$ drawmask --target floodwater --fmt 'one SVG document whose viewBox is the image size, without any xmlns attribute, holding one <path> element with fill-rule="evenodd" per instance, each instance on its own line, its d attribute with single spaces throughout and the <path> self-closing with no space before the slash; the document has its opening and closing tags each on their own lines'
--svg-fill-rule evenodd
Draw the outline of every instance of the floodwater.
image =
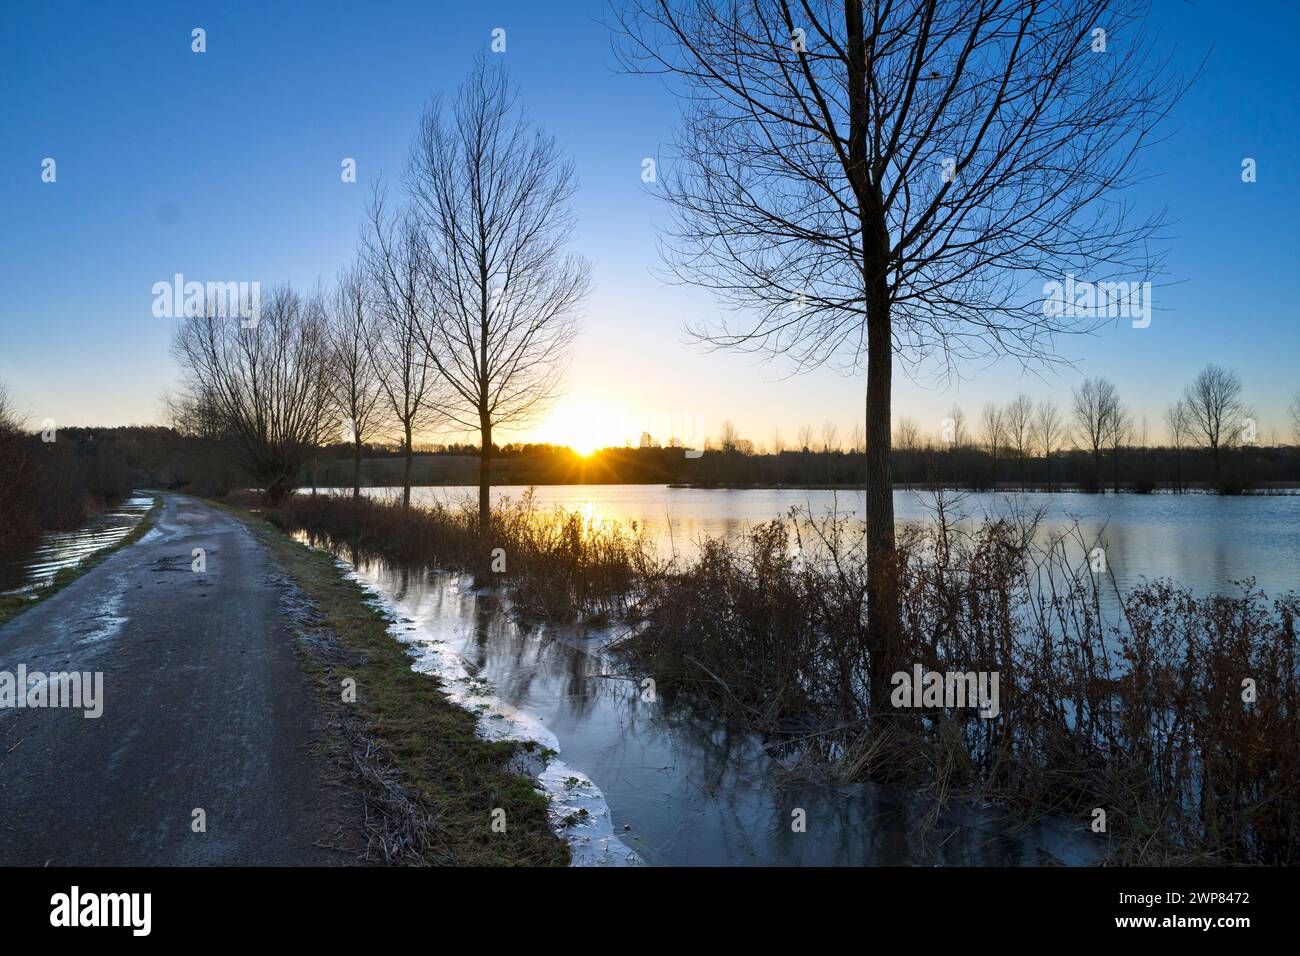
<svg viewBox="0 0 1300 956">
<path fill-rule="evenodd" d="M 389 632 L 409 647 L 415 669 L 441 676 L 453 699 L 478 713 L 483 736 L 535 740 L 559 753 L 539 781 L 552 798 L 552 821 L 574 849 L 575 862 L 590 865 L 1080 865 L 1096 859 L 1105 847 L 1082 821 L 1049 820 L 1014 830 L 979 810 L 950 811 L 928 821 L 931 807 L 918 799 L 871 785 L 819 783 L 797 774 L 753 736 L 659 699 L 646 700 L 642 684 L 624 674 L 605 647 L 610 631 L 567 628 L 523 628 L 512 622 L 502 599 L 451 573 L 397 569 L 338 550 L 334 552 L 395 620 Z"/>
<path fill-rule="evenodd" d="M 1250 577 L 1268 595 L 1300 588 L 1300 495 L 1248 496 L 1054 493 L 1023 495 L 1001 492 L 958 495 L 956 510 L 974 521 L 993 515 L 1044 509 L 1042 538 L 1077 527 L 1086 543 L 1104 547 L 1107 566 L 1122 591 L 1149 579 L 1170 578 L 1198 593 L 1236 593 L 1236 583 Z M 662 552 L 692 555 L 701 537 L 735 537 L 798 506 L 817 518 L 832 513 L 860 518 L 865 513 L 861 491 L 676 489 L 661 485 L 538 486 L 533 492 L 540 507 L 578 510 L 596 521 L 636 522 Z M 898 490 L 894 495 L 896 519 L 901 524 L 923 522 L 933 517 L 933 494 Z M 476 501 L 477 488 L 430 487 L 413 489 L 414 503 Z M 517 498 L 529 489 L 521 487 L 494 488 L 494 499 Z M 400 489 L 367 489 L 375 496 L 400 495 Z"/>
<path fill-rule="evenodd" d="M 82 527 L 70 532 L 48 532 L 32 547 L 0 552 L 0 594 L 31 593 L 49 585 L 61 570 L 75 567 L 82 561 L 95 553 L 118 543 L 136 527 L 152 505 L 153 499 L 148 496 L 133 496 L 118 504 L 106 509 L 93 517 Z"/>
<path fill-rule="evenodd" d="M 931 807 L 915 798 L 871 785 L 847 787 L 799 776 L 756 738 L 700 716 L 684 706 L 644 700 L 640 683 L 621 674 L 618 662 L 606 649 L 609 631 L 517 627 L 499 598 L 450 573 L 398 569 L 334 552 L 395 617 L 394 636 L 410 646 L 417 669 L 452 677 L 452 696 L 479 712 L 484 735 L 534 738 L 559 751 L 569 782 L 584 792 L 592 813 L 564 830 L 582 862 L 702 865 L 1080 865 L 1102 855 L 1105 837 L 1092 834 L 1084 821 L 1051 820 L 1012 829 L 979 809 L 952 810 L 927 821 Z M 1271 594 L 1295 588 L 1300 575 L 1300 497 L 1016 495 L 966 494 L 957 509 L 974 523 L 987 515 L 1042 508 L 1044 535 L 1077 527 L 1087 543 L 1100 542 L 1121 590 L 1147 579 L 1170 577 L 1200 593 L 1232 590 L 1246 577 Z M 580 510 L 594 521 L 636 522 L 662 552 L 689 555 L 703 536 L 734 537 L 797 506 L 815 514 L 862 514 L 862 496 L 849 491 L 672 489 L 662 486 L 568 486 L 536 488 L 538 505 Z M 894 500 L 899 523 L 926 521 L 932 515 L 929 495 L 898 491 Z M 472 500 L 475 488 L 419 488 L 415 502 Z M 564 794 L 552 775 L 546 788 L 565 812 Z M 526 488 L 499 488 L 495 498 L 518 497 Z M 371 489 L 370 493 L 386 497 L 393 489 Z"/>
</svg>

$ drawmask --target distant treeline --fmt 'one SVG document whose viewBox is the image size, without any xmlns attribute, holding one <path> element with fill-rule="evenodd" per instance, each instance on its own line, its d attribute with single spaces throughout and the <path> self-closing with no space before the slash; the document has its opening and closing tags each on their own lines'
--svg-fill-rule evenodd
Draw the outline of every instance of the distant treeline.
<svg viewBox="0 0 1300 956">
<path fill-rule="evenodd" d="M 1241 493 L 1281 486 L 1300 486 L 1300 449 L 1295 446 L 1246 446 L 1220 451 L 1217 478 L 1214 454 L 1205 448 L 1125 447 L 1094 452 L 1076 449 L 1054 452 L 1049 460 L 1040 455 L 992 454 L 988 449 L 969 445 L 952 448 L 895 448 L 892 454 L 893 477 L 900 487 L 942 485 L 973 490 L 1003 489 L 1154 492 L 1201 490 Z M 861 486 L 865 467 L 863 452 L 838 450 L 784 450 L 779 453 L 757 453 L 747 449 L 707 450 L 690 459 L 681 447 L 606 448 L 584 458 L 566 447 L 546 444 L 494 445 L 492 483 L 510 485 L 661 483 L 702 487 L 829 486 Z M 468 485 L 477 482 L 479 456 L 475 446 L 450 445 L 415 454 L 412 478 L 416 485 Z M 302 477 L 304 486 L 346 487 L 352 480 L 352 447 L 341 445 L 324 448 Z M 401 486 L 403 450 L 370 445 L 363 456 L 362 483 L 367 486 Z"/>
<path fill-rule="evenodd" d="M 1283 486 L 1300 486 L 1300 448 L 1292 446 L 1239 448 L 1221 455 L 1219 476 L 1210 450 L 1132 447 L 1103 451 L 1098 457 L 1089 451 L 1072 449 L 1053 454 L 1051 458 L 994 456 L 987 449 L 968 446 L 953 448 L 893 449 L 892 471 L 895 484 L 902 487 L 945 486 L 973 490 L 1008 488 L 1038 491 L 1070 489 L 1090 492 L 1119 491 L 1135 492 L 1209 490 L 1232 494 Z M 708 487 L 861 485 L 865 466 L 864 453 L 848 451 L 784 451 L 778 454 L 742 454 L 738 452 L 707 451 L 698 460 L 680 460 L 675 480 Z"/>
<path fill-rule="evenodd" d="M 28 544 L 46 530 L 67 530 L 79 526 L 93 513 L 128 496 L 132 488 L 131 472 L 124 450 L 111 442 L 101 442 L 84 429 L 52 430 L 32 435 L 22 428 L 9 408 L 4 393 L 0 391 L 0 549 Z"/>
<path fill-rule="evenodd" d="M 0 394 L 0 548 L 29 542 L 42 531 L 75 528 L 97 510 L 125 498 L 133 487 L 154 487 L 216 497 L 257 482 L 232 460 L 223 442 L 160 426 L 58 429 L 51 437 L 22 428 Z M 1214 452 L 1208 447 L 1127 447 L 1054 451 L 1049 460 L 1039 451 L 1018 455 L 1014 446 L 992 453 L 989 447 L 967 442 L 946 447 L 925 439 L 910 447 L 897 440 L 892 455 L 892 473 L 897 486 L 1046 491 L 1070 489 L 1097 492 L 1214 491 L 1232 494 L 1300 486 L 1300 446 L 1239 445 Z M 516 443 L 493 446 L 492 482 L 499 485 L 615 484 L 678 484 L 704 488 L 789 487 L 862 487 L 865 464 L 862 451 L 836 448 L 758 451 L 748 442 L 726 437 L 690 457 L 682 447 L 611 447 L 583 457 L 563 445 Z M 426 445 L 414 454 L 411 478 L 414 485 L 477 485 L 481 460 L 475 444 Z M 300 487 L 351 487 L 356 449 L 349 443 L 316 448 L 297 476 Z M 372 487 L 401 487 L 406 453 L 401 444 L 367 443 L 362 449 L 361 484 Z"/>
</svg>

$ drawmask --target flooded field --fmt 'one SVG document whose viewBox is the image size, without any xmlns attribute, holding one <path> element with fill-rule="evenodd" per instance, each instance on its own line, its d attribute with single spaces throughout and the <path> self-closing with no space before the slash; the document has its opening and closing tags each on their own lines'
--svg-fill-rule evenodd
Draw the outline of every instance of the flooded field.
<svg viewBox="0 0 1300 956">
<path fill-rule="evenodd" d="M 957 495 L 956 510 L 969 523 L 1011 512 L 1043 511 L 1040 531 L 1043 539 L 1076 527 L 1088 546 L 1104 545 L 1108 569 L 1122 591 L 1148 579 L 1169 578 L 1197 593 L 1237 592 L 1237 582 L 1250 578 L 1269 595 L 1300 586 L 1300 496 L 1133 495 L 1065 493 L 1024 495 L 1002 492 Z M 818 517 L 832 513 L 859 518 L 865 513 L 861 492 L 790 489 L 717 490 L 674 488 L 661 485 L 539 486 L 533 491 L 538 507 L 576 510 L 596 521 L 635 522 L 663 554 L 678 553 L 691 558 L 701 537 L 735 537 L 798 506 Z M 899 490 L 894 493 L 895 516 L 900 525 L 932 520 L 933 495 Z M 477 488 L 423 487 L 412 489 L 413 503 L 474 501 Z M 494 487 L 494 499 L 519 498 L 527 487 Z M 401 489 L 365 489 L 375 497 L 391 497 Z"/>
<path fill-rule="evenodd" d="M 531 738 L 557 750 L 573 795 L 587 800 L 591 823 L 579 818 L 563 828 L 583 862 L 697 865 L 1081 865 L 1097 860 L 1106 846 L 1082 821 L 1052 819 L 1015 827 L 988 808 L 945 809 L 941 815 L 919 798 L 872 785 L 846 786 L 791 772 L 791 756 L 681 705 L 646 699 L 638 680 L 609 648 L 612 630 L 518 626 L 501 599 L 448 572 L 406 570 L 334 551 L 395 618 L 391 633 L 413 653 L 414 667 L 444 677 L 454 698 L 478 712 L 484 735 Z M 1300 552 L 1300 497 L 1232 498 L 1198 495 L 983 495 L 964 495 L 959 504 L 967 525 L 1013 511 L 1041 510 L 1041 529 L 1048 536 L 1076 527 L 1085 542 L 1103 544 L 1120 591 L 1146 580 L 1168 577 L 1201 593 L 1233 591 L 1247 578 L 1272 594 L 1295 588 Z M 703 536 L 734 537 L 797 506 L 818 514 L 861 515 L 861 498 L 851 492 L 694 490 L 651 486 L 538 487 L 537 505 L 579 511 L 592 520 L 637 524 L 660 552 L 689 558 Z M 926 496 L 899 491 L 894 498 L 900 524 L 930 520 Z M 413 501 L 455 503 L 470 496 L 472 488 L 418 488 Z M 561 813 L 571 804 L 568 789 L 546 786 Z M 497 499 L 520 496 L 526 488 L 496 488 Z"/>
<path fill-rule="evenodd" d="M 153 499 L 147 496 L 136 495 L 97 514 L 81 528 L 67 532 L 46 532 L 38 543 L 29 548 L 0 552 L 0 594 L 29 592 L 49 585 L 61 570 L 74 568 L 83 560 L 99 551 L 117 544 L 136 527 L 152 505 Z"/>
<path fill-rule="evenodd" d="M 483 736 L 534 739 L 559 753 L 541 782 L 553 799 L 553 819 L 575 850 L 575 861 L 588 864 L 715 865 L 1079 865 L 1094 859 L 1101 847 L 1083 823 L 1053 821 L 1016 829 L 981 812 L 948 813 L 927 821 L 932 808 L 923 802 L 873 785 L 847 786 L 815 782 L 795 773 L 757 738 L 660 700 L 648 701 L 635 677 L 622 672 L 617 659 L 606 647 L 611 631 L 564 628 L 523 628 L 512 622 L 501 599 L 450 573 L 405 570 L 334 551 L 395 619 L 391 633 L 410 648 L 415 669 L 441 676 L 454 699 L 479 713 Z"/>
</svg>

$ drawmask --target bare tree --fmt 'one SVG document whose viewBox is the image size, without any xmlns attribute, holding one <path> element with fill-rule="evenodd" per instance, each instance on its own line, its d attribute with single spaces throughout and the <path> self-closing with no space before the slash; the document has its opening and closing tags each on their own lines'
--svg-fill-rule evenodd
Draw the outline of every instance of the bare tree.
<svg viewBox="0 0 1300 956">
<path fill-rule="evenodd" d="M 861 422 L 855 422 L 850 432 L 849 443 L 849 451 L 859 454 L 865 452 L 865 431 Z"/>
<path fill-rule="evenodd" d="M 801 425 L 797 433 L 797 442 L 800 451 L 805 452 L 812 450 L 814 441 L 813 436 L 813 429 L 809 424 Z"/>
<path fill-rule="evenodd" d="M 841 446 L 837 426 L 829 420 L 825 420 L 822 429 L 822 450 L 826 458 L 827 480 L 828 484 L 834 484 L 834 465 L 835 461 L 834 454 L 840 451 Z"/>
<path fill-rule="evenodd" d="M 839 452 L 841 445 L 837 425 L 827 419 L 822 426 L 822 451 L 825 453 Z"/>
<path fill-rule="evenodd" d="M 425 282 L 426 257 L 423 236 L 410 209 L 389 214 L 383 192 L 376 187 L 369 211 L 369 227 L 364 240 L 364 255 L 372 294 L 375 334 L 370 338 L 371 358 L 380 385 L 386 417 L 399 428 L 404 455 L 403 507 L 410 508 L 414 438 L 433 418 L 436 413 L 437 370 L 428 363 L 424 341 L 424 326 L 431 310 Z"/>
<path fill-rule="evenodd" d="M 739 434 L 733 423 L 729 420 L 722 422 L 719 437 L 719 447 L 725 453 L 729 453 L 734 452 L 737 448 L 739 440 Z"/>
<path fill-rule="evenodd" d="M 952 450 L 962 449 L 966 442 L 966 421 L 964 411 L 956 403 L 951 407 L 945 427 L 950 433 L 944 436 Z"/>
<path fill-rule="evenodd" d="M 185 317 L 175 333 L 172 350 L 184 375 L 182 401 L 193 420 L 202 421 L 208 434 L 224 440 L 245 471 L 259 483 L 270 505 L 279 505 L 294 489 L 298 474 L 314 453 L 327 421 L 329 401 L 328 342 L 321 302 L 303 298 L 285 285 L 263 296 L 257 321 L 249 327 L 223 314 L 215 303 L 208 302 L 201 313 Z"/>
<path fill-rule="evenodd" d="M 327 327 L 330 349 L 330 393 L 334 410 L 339 416 L 343 431 L 354 448 L 353 497 L 360 497 L 360 475 L 363 446 L 378 425 L 378 406 L 383 390 L 372 359 L 372 342 L 376 334 L 364 267 L 360 262 L 341 272 L 327 309 Z"/>
<path fill-rule="evenodd" d="M 32 448 L 32 441 L 23 426 L 22 417 L 16 409 L 6 386 L 0 383 L 0 548 L 15 546 L 34 537 L 39 533 L 42 490 L 42 470 Z"/>
<path fill-rule="evenodd" d="M 1022 392 L 1008 405 L 1005 412 L 1006 428 L 1009 442 L 1016 452 L 1019 464 L 1021 487 L 1022 492 L 1026 489 L 1026 460 L 1032 449 L 1034 434 L 1034 416 L 1035 410 L 1033 400 Z"/>
<path fill-rule="evenodd" d="M 1214 466 L 1216 483 L 1222 479 L 1222 449 L 1235 443 L 1247 411 L 1241 397 L 1242 385 L 1238 373 L 1211 363 L 1203 369 L 1185 391 L 1183 399 L 1192 430 L 1210 450 Z"/>
<path fill-rule="evenodd" d="M 1121 449 L 1131 442 L 1133 427 L 1133 420 L 1129 410 L 1115 392 L 1105 417 L 1105 434 L 1111 450 L 1113 477 L 1113 490 L 1116 494 L 1120 491 L 1119 472 Z"/>
<path fill-rule="evenodd" d="M 1182 454 L 1187 442 L 1191 428 L 1185 401 L 1179 399 L 1166 409 L 1165 421 L 1171 447 L 1174 451 L 1175 461 L 1175 489 L 1180 494 L 1184 492 L 1184 487 L 1181 468 Z"/>
<path fill-rule="evenodd" d="M 904 452 L 904 481 L 906 489 L 911 490 L 911 477 L 915 458 L 920 446 L 920 434 L 919 429 L 915 421 L 908 417 L 903 417 L 899 422 L 897 444 Z"/>
<path fill-rule="evenodd" d="M 583 259 L 564 252 L 576 224 L 570 203 L 577 187 L 573 165 L 561 157 L 553 137 L 527 123 L 504 69 L 480 59 L 448 109 L 438 97 L 426 108 L 408 168 L 408 186 L 421 214 L 429 254 L 425 276 L 433 306 L 431 320 L 423 330 L 427 354 L 450 388 L 445 413 L 453 423 L 480 434 L 479 526 L 488 528 L 494 428 L 523 426 L 543 412 L 557 394 L 578 327 L 578 310 L 589 289 L 589 267 Z"/>
<path fill-rule="evenodd" d="M 1053 334 L 1096 326 L 1097 316 L 1043 308 L 1044 280 L 1074 275 L 1132 280 L 1159 271 L 1149 251 L 1158 220 L 1133 220 L 1111 194 L 1139 175 L 1135 156 L 1179 90 L 1162 79 L 1142 33 L 1143 0 L 1011 0 L 978 4 L 959 0 L 903 0 L 889 3 L 698 0 L 629 0 L 617 16 L 622 60 L 631 70 L 675 76 L 683 88 L 684 129 L 660 187 L 677 212 L 667 265 L 679 279 L 711 289 L 744 316 L 738 325 L 696 331 L 709 343 L 785 356 L 800 370 L 835 360 L 866 372 L 868 628 L 874 708 L 886 697 L 888 675 L 904 663 L 899 621 L 890 453 L 891 377 L 896 350 L 905 367 L 932 358 L 944 364 L 988 352 L 1049 361 Z M 1123 53 L 1099 53 L 1093 30 L 1105 23 L 1110 45 L 1125 44 Z"/>
<path fill-rule="evenodd" d="M 1297 390 L 1289 406 L 1289 413 L 1292 425 L 1292 433 L 1295 441 L 1300 445 L 1300 390 Z"/>
<path fill-rule="evenodd" d="M 1054 400 L 1049 398 L 1041 401 L 1038 406 L 1035 421 L 1035 434 L 1038 444 L 1042 448 L 1046 467 L 1049 491 L 1054 490 L 1051 463 L 1052 450 L 1067 440 L 1061 414 Z"/>
<path fill-rule="evenodd" d="M 991 402 L 985 405 L 981 414 L 981 427 L 984 443 L 990 453 L 992 465 L 991 474 L 991 488 L 996 491 L 997 487 L 997 466 L 999 451 L 1003 448 L 1005 441 L 1005 415 L 1001 407 Z"/>
<path fill-rule="evenodd" d="M 1081 440 L 1093 455 L 1095 484 L 1101 488 L 1101 456 L 1108 434 L 1110 416 L 1118 401 L 1116 389 L 1110 381 L 1104 378 L 1086 378 L 1082 384 L 1073 391 L 1073 411 L 1077 440 Z"/>
</svg>

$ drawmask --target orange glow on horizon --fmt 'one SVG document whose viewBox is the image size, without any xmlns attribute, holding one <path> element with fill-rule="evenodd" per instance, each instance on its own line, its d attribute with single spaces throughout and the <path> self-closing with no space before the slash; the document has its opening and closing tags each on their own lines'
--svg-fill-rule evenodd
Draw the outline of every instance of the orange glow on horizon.
<svg viewBox="0 0 1300 956">
<path fill-rule="evenodd" d="M 608 407 L 584 402 L 580 403 L 566 402 L 556 406 L 542 422 L 529 432 L 527 441 L 543 442 L 570 447 L 580 457 L 587 458 L 604 447 L 622 447 L 628 439 L 621 418 Z"/>
</svg>

